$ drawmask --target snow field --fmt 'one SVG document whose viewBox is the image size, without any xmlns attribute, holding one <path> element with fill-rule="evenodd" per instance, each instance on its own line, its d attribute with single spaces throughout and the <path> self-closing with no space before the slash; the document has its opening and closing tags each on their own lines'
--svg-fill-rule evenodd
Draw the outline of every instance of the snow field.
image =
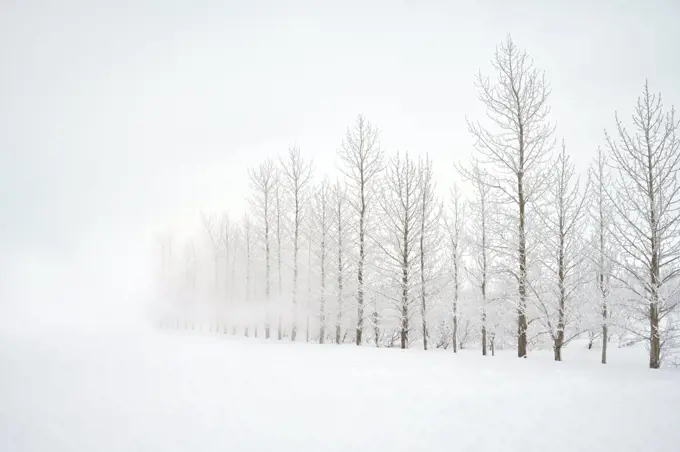
<svg viewBox="0 0 680 452">
<path fill-rule="evenodd" d="M 390 350 L 367 347 L 281 343 L 204 333 L 170 332 L 115 334 L 47 332 L 43 335 L 5 336 L 0 344 L 0 450 L 21 452 L 48 451 L 364 451 L 547 451 L 680 451 L 680 372 L 673 370 L 650 371 L 640 364 L 645 350 L 613 349 L 607 367 L 597 363 L 599 352 L 572 345 L 565 350 L 565 363 L 552 363 L 549 351 L 533 353 L 527 360 L 516 359 L 510 350 L 493 357 L 480 357 L 475 349 L 454 355 L 451 351 Z"/>
</svg>

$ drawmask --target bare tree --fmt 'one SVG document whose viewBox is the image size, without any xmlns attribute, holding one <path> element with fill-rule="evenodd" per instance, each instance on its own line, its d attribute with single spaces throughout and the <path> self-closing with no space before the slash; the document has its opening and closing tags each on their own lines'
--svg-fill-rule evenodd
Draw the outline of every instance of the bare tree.
<svg viewBox="0 0 680 452">
<path fill-rule="evenodd" d="M 251 275 L 252 253 L 252 243 L 253 239 L 252 228 L 252 222 L 249 214 L 245 213 L 243 220 L 243 229 L 244 233 L 246 265 L 245 296 L 246 305 L 249 307 L 251 299 Z M 249 335 L 249 328 L 246 321 L 244 334 L 247 338 Z M 255 326 L 255 337 L 257 337 L 257 329 Z"/>
<path fill-rule="evenodd" d="M 288 158 L 281 161 L 284 188 L 288 197 L 293 210 L 291 219 L 293 232 L 293 279 L 292 283 L 294 318 L 291 333 L 291 340 L 295 342 L 297 333 L 298 298 L 298 258 L 300 247 L 300 241 L 301 229 L 307 209 L 308 201 L 309 196 L 307 192 L 312 172 L 312 168 L 311 163 L 306 162 L 301 155 L 299 148 L 296 146 L 291 146 L 288 151 Z"/>
<path fill-rule="evenodd" d="M 429 309 L 430 297 L 435 293 L 431 283 L 438 275 L 439 267 L 435 268 L 436 256 L 439 254 L 437 250 L 440 244 L 440 221 L 442 210 L 441 205 L 436 195 L 436 188 L 433 173 L 432 162 L 427 155 L 425 159 L 419 159 L 418 169 L 420 185 L 420 221 L 419 240 L 421 321 L 424 349 L 428 350 L 428 325 L 427 318 Z"/>
<path fill-rule="evenodd" d="M 276 172 L 273 161 L 267 158 L 258 168 L 249 170 L 249 174 L 252 187 L 256 193 L 253 204 L 258 214 L 259 225 L 262 235 L 265 254 L 265 296 L 267 304 L 269 304 L 271 287 L 270 280 L 270 271 L 271 267 L 270 258 L 270 235 L 272 218 L 272 214 L 275 191 Z M 269 339 L 271 330 L 269 315 L 267 312 L 265 323 L 265 338 Z"/>
<path fill-rule="evenodd" d="M 236 253 L 235 250 L 235 231 L 228 213 L 224 213 L 221 218 L 220 225 L 221 234 L 220 235 L 220 247 L 224 257 L 225 264 L 224 271 L 225 300 L 229 302 L 232 306 L 233 304 L 235 262 Z M 224 326 L 224 333 L 227 334 L 227 323 Z"/>
<path fill-rule="evenodd" d="M 461 239 L 463 231 L 463 220 L 464 214 L 459 192 L 458 187 L 454 185 L 451 195 L 450 210 L 449 214 L 444 217 L 445 224 L 448 235 L 451 259 L 451 268 L 453 284 L 452 323 L 452 348 L 454 353 L 458 353 L 458 310 L 460 290 L 461 286 L 460 281 L 460 274 L 462 250 L 462 246 Z"/>
<path fill-rule="evenodd" d="M 192 292 L 195 291 L 197 284 L 198 265 L 197 258 L 197 253 L 195 244 L 194 240 L 191 239 L 186 242 L 184 251 L 185 271 L 185 275 L 186 281 L 188 285 Z"/>
<path fill-rule="evenodd" d="M 589 170 L 589 179 L 594 182 L 591 185 L 591 197 L 593 202 L 592 217 L 595 225 L 596 245 L 595 257 L 594 261 L 597 269 L 597 284 L 601 317 L 601 336 L 602 342 L 601 359 L 602 365 L 607 363 L 607 348 L 609 337 L 608 327 L 609 319 L 609 305 L 608 301 L 610 290 L 611 255 L 608 251 L 610 244 L 609 238 L 611 225 L 612 206 L 606 193 L 612 182 L 607 167 L 607 156 L 598 146 L 596 158 Z"/>
<path fill-rule="evenodd" d="M 233 269 L 231 283 L 227 280 L 229 273 L 230 262 L 229 262 L 232 238 L 232 226 L 228 215 L 224 214 L 218 221 L 216 216 L 212 215 L 208 215 L 201 213 L 203 227 L 208 237 L 213 259 L 214 285 L 215 295 L 217 296 L 219 292 L 219 271 L 221 258 L 225 258 L 225 267 L 224 292 L 226 300 L 233 292 L 232 287 L 234 283 L 233 278 Z M 217 327 L 219 330 L 219 321 Z M 224 328 L 226 334 L 226 325 Z"/>
<path fill-rule="evenodd" d="M 221 244 L 223 231 L 213 215 L 207 215 L 203 212 L 201 212 L 202 224 L 207 236 L 213 257 L 214 283 L 214 287 L 216 294 L 219 288 L 219 260 L 221 253 Z"/>
<path fill-rule="evenodd" d="M 330 202 L 331 198 L 331 189 L 327 180 L 325 178 L 316 190 L 314 198 L 313 207 L 315 228 L 319 235 L 318 240 L 318 254 L 320 262 L 320 269 L 319 273 L 320 281 L 319 308 L 319 341 L 322 345 L 325 341 L 326 331 L 326 280 L 328 260 L 328 242 L 330 238 L 330 231 L 333 219 Z"/>
<path fill-rule="evenodd" d="M 481 316 L 481 345 L 482 355 L 487 355 L 487 339 L 488 335 L 487 320 L 488 297 L 491 263 L 491 254 L 492 244 L 490 240 L 490 211 L 492 207 L 490 175 L 481 168 L 478 163 L 474 163 L 469 170 L 460 168 L 461 173 L 471 182 L 473 191 L 473 198 L 469 203 L 472 214 L 472 219 L 469 224 L 469 239 L 471 251 L 470 258 L 473 265 L 468 269 L 469 277 L 479 287 L 481 298 L 480 312 Z"/>
<path fill-rule="evenodd" d="M 310 342 L 310 316 L 312 301 L 312 251 L 313 243 L 311 227 L 307 232 L 308 259 L 307 264 L 307 300 L 305 312 L 306 320 L 306 326 L 305 330 L 306 336 L 306 342 Z"/>
<path fill-rule="evenodd" d="M 274 204 L 275 214 L 276 237 L 277 255 L 277 265 L 279 308 L 278 318 L 277 339 L 281 340 L 283 336 L 282 318 L 282 314 L 280 311 L 283 298 L 282 265 L 282 206 L 282 190 L 282 180 L 280 171 L 275 171 L 275 177 L 274 194 L 275 200 Z"/>
<path fill-rule="evenodd" d="M 380 309 L 378 305 L 378 299 L 377 294 L 373 294 L 372 305 L 373 308 L 371 322 L 373 327 L 374 339 L 374 343 L 376 347 L 380 347 L 381 338 L 380 325 L 380 315 L 379 313 Z"/>
<path fill-rule="evenodd" d="M 344 274 L 348 267 L 348 261 L 345 255 L 344 250 L 346 245 L 347 223 L 347 195 L 346 188 L 337 180 L 332 189 L 333 219 L 334 232 L 336 237 L 336 252 L 337 264 L 336 268 L 337 286 L 337 300 L 335 326 L 335 340 L 336 344 L 340 344 L 341 340 L 343 311 L 344 309 Z"/>
<path fill-rule="evenodd" d="M 357 311 L 356 344 L 361 346 L 364 318 L 364 268 L 366 257 L 366 246 L 367 214 L 371 204 L 373 189 L 372 185 L 379 174 L 384 169 L 383 162 L 383 153 L 379 143 L 379 131 L 360 114 L 353 129 L 348 128 L 338 155 L 342 163 L 342 171 L 347 176 L 352 192 L 350 203 L 358 215 L 358 250 L 357 273 Z"/>
<path fill-rule="evenodd" d="M 549 204 L 541 218 L 546 228 L 545 241 L 545 250 L 549 260 L 544 264 L 554 282 L 555 290 L 542 295 L 537 295 L 544 325 L 553 341 L 554 358 L 557 362 L 562 360 L 562 348 L 582 332 L 577 328 L 566 337 L 565 333 L 579 311 L 572 304 L 577 291 L 583 287 L 584 283 L 579 272 L 586 257 L 584 236 L 585 232 L 587 209 L 587 196 L 589 189 L 587 183 L 585 190 L 581 190 L 579 181 L 575 174 L 575 168 L 567 153 L 565 145 L 563 141 L 561 150 L 554 165 L 554 174 L 551 180 L 549 192 Z"/>
<path fill-rule="evenodd" d="M 671 339 L 667 334 L 677 327 L 669 324 L 663 331 L 663 322 L 670 322 L 678 300 L 671 301 L 670 296 L 678 290 L 674 285 L 680 272 L 680 183 L 680 142 L 677 136 L 679 123 L 675 118 L 675 109 L 664 111 L 660 94 L 652 94 L 646 82 L 643 93 L 638 99 L 633 116 L 634 132 L 630 132 L 616 114 L 617 140 L 606 132 L 606 138 L 612 162 L 620 176 L 615 188 L 618 195 L 614 204 L 616 219 L 613 226 L 616 233 L 614 237 L 623 254 L 619 264 L 626 277 L 621 279 L 645 304 L 644 312 L 649 328 L 649 334 L 636 333 L 649 341 L 650 355 L 649 368 L 660 368 L 664 341 Z M 608 192 L 610 199 L 614 197 L 613 192 Z"/>
<path fill-rule="evenodd" d="M 419 257 L 418 247 L 422 197 L 421 192 L 421 181 L 416 163 L 406 153 L 403 159 L 398 154 L 389 160 L 385 173 L 386 182 L 379 201 L 383 214 L 381 218 L 383 222 L 380 236 L 375 238 L 377 245 L 385 254 L 388 274 L 393 275 L 397 279 L 399 288 L 398 294 L 394 299 L 398 305 L 400 324 L 400 343 L 402 349 L 408 348 L 412 297 L 411 291 L 415 284 L 414 275 Z"/>
<path fill-rule="evenodd" d="M 225 296 L 226 300 L 230 300 L 233 295 L 233 291 L 231 287 L 234 283 L 233 279 L 230 281 L 228 280 L 232 266 L 230 264 L 230 258 L 234 254 L 232 249 L 234 240 L 233 238 L 234 232 L 230 217 L 227 213 L 224 213 L 221 218 L 219 227 L 221 231 L 220 235 L 220 248 L 225 261 L 224 274 Z"/>
<path fill-rule="evenodd" d="M 492 185 L 505 195 L 507 202 L 516 205 L 517 238 L 516 236 L 518 270 L 515 274 L 518 284 L 519 301 L 517 305 L 518 327 L 518 357 L 525 357 L 527 353 L 527 241 L 526 218 L 528 206 L 540 193 L 545 181 L 543 168 L 549 159 L 554 142 L 552 138 L 554 128 L 547 120 L 550 110 L 547 104 L 550 89 L 544 74 L 535 68 L 527 53 L 518 49 L 509 35 L 507 40 L 498 47 L 491 63 L 498 77 L 493 81 L 479 73 L 476 82 L 480 100 L 486 108 L 487 117 L 493 129 L 482 126 L 479 122 L 468 121 L 468 127 L 475 140 L 475 146 L 481 157 L 479 162 L 494 165 Z"/>
<path fill-rule="evenodd" d="M 237 271 L 237 261 L 242 257 L 240 252 L 245 251 L 244 240 L 243 241 L 244 235 L 243 225 L 238 222 L 231 226 L 232 233 L 230 242 L 232 243 L 231 248 L 231 269 L 230 274 L 231 284 L 231 291 L 230 295 L 232 299 L 231 301 L 232 313 L 235 313 L 237 301 L 233 299 L 234 295 L 237 291 L 236 277 Z M 237 335 L 237 325 L 236 318 L 234 318 L 232 324 L 232 335 Z"/>
</svg>

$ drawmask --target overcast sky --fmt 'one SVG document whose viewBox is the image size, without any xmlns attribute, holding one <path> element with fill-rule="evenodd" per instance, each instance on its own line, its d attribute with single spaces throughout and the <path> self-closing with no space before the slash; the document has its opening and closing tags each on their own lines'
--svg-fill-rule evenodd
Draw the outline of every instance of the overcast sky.
<svg viewBox="0 0 680 452">
<path fill-rule="evenodd" d="M 647 77 L 653 90 L 662 92 L 667 105 L 680 105 L 680 3 L 676 1 L 511 1 L 450 2 L 418 1 L 171 1 L 167 0 L 71 1 L 3 0 L 0 11 L 0 309 L 44 300 L 54 312 L 73 309 L 72 300 L 97 289 L 108 293 L 111 300 L 146 283 L 154 233 L 168 226 L 185 231 L 198 217 L 199 208 L 242 213 L 247 167 L 266 157 L 274 157 L 295 142 L 315 162 L 320 174 L 331 169 L 345 129 L 361 112 L 382 130 L 382 143 L 388 153 L 402 150 L 433 155 L 441 185 L 450 183 L 453 160 L 464 159 L 472 148 L 464 117 L 482 117 L 473 83 L 477 70 L 488 73 L 495 46 L 509 33 L 546 73 L 553 89 L 551 102 L 558 138 L 564 138 L 580 169 L 584 169 L 597 146 L 603 144 L 603 128 L 612 126 L 614 109 L 628 115 Z"/>
</svg>

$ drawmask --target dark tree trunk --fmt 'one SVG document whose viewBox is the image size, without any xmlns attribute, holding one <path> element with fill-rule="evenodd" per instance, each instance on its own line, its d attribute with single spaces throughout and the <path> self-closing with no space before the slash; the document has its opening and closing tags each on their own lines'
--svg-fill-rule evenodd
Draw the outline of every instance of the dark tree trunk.
<svg viewBox="0 0 680 452">
<path fill-rule="evenodd" d="M 518 316 L 518 357 L 522 358 L 527 356 L 527 327 L 526 308 L 527 298 L 526 275 L 526 252 L 525 229 L 525 202 L 523 190 L 523 183 L 521 175 L 518 179 L 519 207 L 519 285 L 518 289 L 519 293 Z"/>
<path fill-rule="evenodd" d="M 561 361 L 561 354 L 562 344 L 560 343 L 556 340 L 554 346 L 554 360 L 557 361 Z"/>
</svg>

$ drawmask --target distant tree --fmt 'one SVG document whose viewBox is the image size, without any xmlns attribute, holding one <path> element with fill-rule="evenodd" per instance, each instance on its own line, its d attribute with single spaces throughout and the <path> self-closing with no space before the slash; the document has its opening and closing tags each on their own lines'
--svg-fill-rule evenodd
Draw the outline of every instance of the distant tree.
<svg viewBox="0 0 680 452">
<path fill-rule="evenodd" d="M 237 304 L 241 304 L 244 296 L 237 291 L 237 286 L 242 286 L 236 283 L 236 275 L 242 272 L 243 268 L 240 264 L 240 260 L 245 252 L 246 247 L 244 243 L 244 231 L 243 224 L 237 222 L 232 227 L 232 237 L 231 242 L 233 243 L 232 247 L 232 258 L 231 273 L 230 277 L 232 290 L 231 294 L 232 298 L 232 310 L 234 314 L 236 311 Z M 232 334 L 237 335 L 237 325 L 235 320 L 232 325 Z M 238 294 L 240 298 L 234 299 L 233 297 L 234 294 Z M 237 272 L 237 266 L 241 270 Z"/>
<path fill-rule="evenodd" d="M 267 159 L 255 169 L 250 169 L 249 174 L 252 188 L 255 192 L 255 196 L 253 199 L 253 205 L 254 209 L 258 214 L 257 218 L 262 235 L 265 254 L 265 294 L 267 305 L 270 301 L 270 271 L 271 267 L 270 258 L 270 232 L 272 228 L 272 211 L 275 198 L 276 170 L 272 159 Z M 271 332 L 271 326 L 268 312 L 265 321 L 265 338 L 269 339 Z"/>
<path fill-rule="evenodd" d="M 219 261 L 221 253 L 222 230 L 219 224 L 213 215 L 208 215 L 202 212 L 201 214 L 203 227 L 208 239 L 208 243 L 210 247 L 213 258 L 214 284 L 215 293 L 217 293 L 219 288 Z"/>
<path fill-rule="evenodd" d="M 185 286 L 189 295 L 190 299 L 194 299 L 196 294 L 198 270 L 198 258 L 195 243 L 193 239 L 189 239 L 184 246 L 184 272 Z M 194 323 L 188 319 L 185 319 L 185 329 L 194 329 Z"/>
<path fill-rule="evenodd" d="M 251 299 L 251 277 L 252 253 L 253 244 L 252 221 L 249 214 L 247 212 L 243 218 L 244 243 L 245 247 L 246 267 L 245 290 L 245 297 L 246 305 L 249 307 Z M 244 334 L 247 338 L 249 335 L 249 328 L 246 321 Z M 254 335 L 257 337 L 257 327 L 255 327 Z"/>
<path fill-rule="evenodd" d="M 307 298 L 307 302 L 305 311 L 306 319 L 306 326 L 305 330 L 306 334 L 306 342 L 310 342 L 310 315 L 312 303 L 312 251 L 313 243 L 311 233 L 307 237 L 308 252 L 307 271 L 308 269 L 307 280 L 307 287 L 308 291 Z"/>
</svg>

